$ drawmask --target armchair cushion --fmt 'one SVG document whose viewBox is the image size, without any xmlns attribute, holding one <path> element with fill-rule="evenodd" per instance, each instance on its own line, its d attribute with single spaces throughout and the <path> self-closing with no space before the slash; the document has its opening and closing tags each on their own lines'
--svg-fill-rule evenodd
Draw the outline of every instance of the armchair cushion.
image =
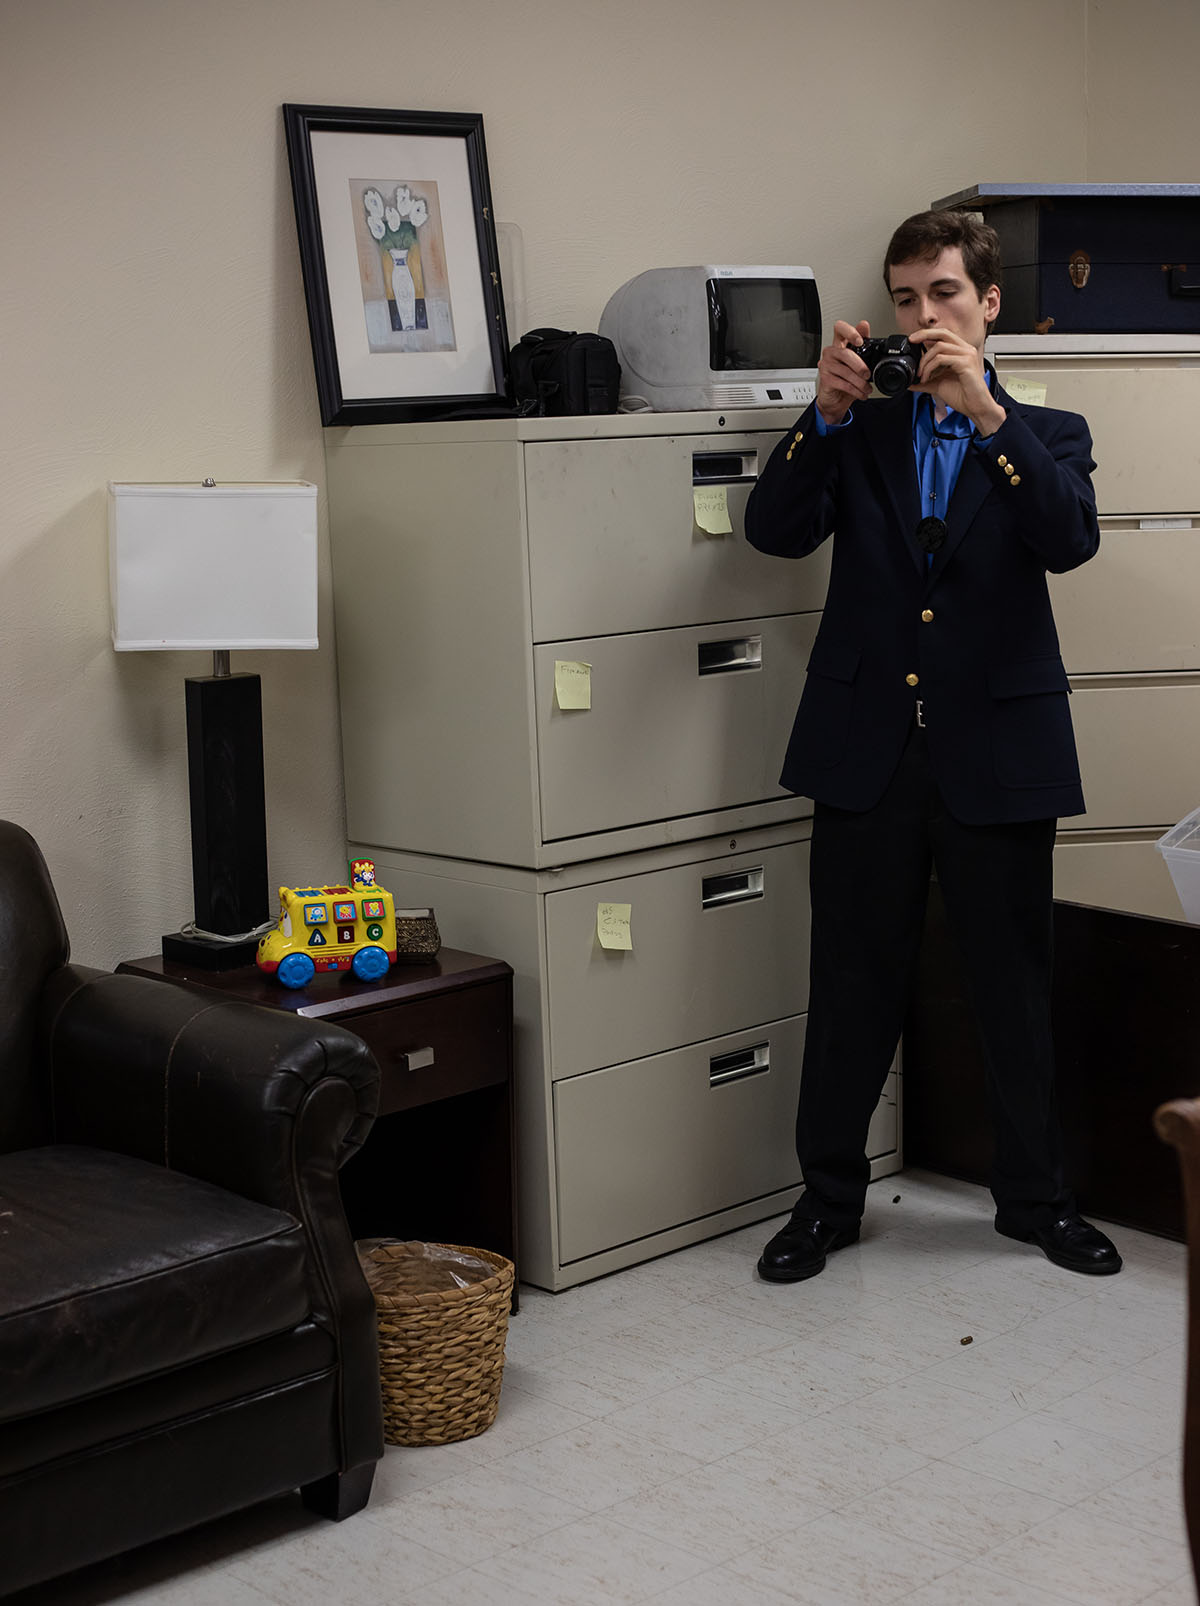
<svg viewBox="0 0 1200 1606">
<path fill-rule="evenodd" d="M 310 1312 L 305 1234 L 294 1217 L 187 1175 L 114 1152 L 73 1145 L 55 1145 L 0 1155 L 0 1239 L 5 1295 L 0 1313 L 0 1374 L 9 1384 L 0 1393 L 0 1422 L 26 1416 L 202 1360 L 298 1326 Z"/>
</svg>

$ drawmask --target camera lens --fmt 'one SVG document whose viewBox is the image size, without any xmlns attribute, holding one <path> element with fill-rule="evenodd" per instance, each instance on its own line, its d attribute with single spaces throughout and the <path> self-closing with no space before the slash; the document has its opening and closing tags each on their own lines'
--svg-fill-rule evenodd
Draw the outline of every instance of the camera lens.
<svg viewBox="0 0 1200 1606">
<path fill-rule="evenodd" d="M 907 388 L 914 380 L 918 364 L 916 359 L 908 353 L 890 354 L 878 362 L 872 376 L 875 386 L 881 394 L 889 397 L 894 396 Z"/>
</svg>

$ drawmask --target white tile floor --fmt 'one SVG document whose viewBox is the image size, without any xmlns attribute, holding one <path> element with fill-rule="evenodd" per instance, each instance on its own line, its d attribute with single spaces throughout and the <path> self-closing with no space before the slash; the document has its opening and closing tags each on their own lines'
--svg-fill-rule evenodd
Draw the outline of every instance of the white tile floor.
<svg viewBox="0 0 1200 1606">
<path fill-rule="evenodd" d="M 191 1606 L 612 1606 L 651 1601 L 657 1606 L 1008 1606 L 1192 1606 L 1194 1595 L 1178 1496 L 1186 1278 L 1182 1246 L 1115 1228 L 1126 1267 L 1118 1278 L 1090 1279 L 1055 1269 L 1038 1252 L 996 1236 L 985 1190 L 912 1172 L 872 1187 L 861 1244 L 836 1254 L 818 1280 L 786 1287 L 758 1282 L 753 1263 L 773 1225 L 756 1226 L 554 1297 L 529 1288 L 510 1327 L 501 1414 L 486 1435 L 446 1448 L 388 1449 L 367 1511 L 339 1526 L 317 1520 L 293 1496 L 14 1598 L 25 1606 L 89 1606 L 109 1600 Z"/>
</svg>

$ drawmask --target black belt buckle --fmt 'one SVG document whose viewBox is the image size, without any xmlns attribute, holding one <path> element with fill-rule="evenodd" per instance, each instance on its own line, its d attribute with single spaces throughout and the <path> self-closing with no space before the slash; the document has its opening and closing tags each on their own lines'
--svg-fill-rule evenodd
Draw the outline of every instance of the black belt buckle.
<svg viewBox="0 0 1200 1606">
<path fill-rule="evenodd" d="M 923 700 L 918 698 L 915 702 L 915 716 L 917 728 L 926 729 L 923 708 Z"/>
</svg>

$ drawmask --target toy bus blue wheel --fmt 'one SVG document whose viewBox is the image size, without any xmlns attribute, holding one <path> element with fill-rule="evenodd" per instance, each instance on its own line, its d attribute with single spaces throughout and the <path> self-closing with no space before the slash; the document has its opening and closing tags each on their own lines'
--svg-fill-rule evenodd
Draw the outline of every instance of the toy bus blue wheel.
<svg viewBox="0 0 1200 1606">
<path fill-rule="evenodd" d="M 390 963 L 386 951 L 378 946 L 367 946 L 360 949 L 355 953 L 352 964 L 353 973 L 361 981 L 373 981 L 379 979 L 387 973 Z"/>
<path fill-rule="evenodd" d="M 300 953 L 294 953 L 285 957 L 279 964 L 276 972 L 277 978 L 283 985 L 293 989 L 303 988 L 313 976 L 315 969 L 314 963 L 308 955 Z"/>
</svg>

